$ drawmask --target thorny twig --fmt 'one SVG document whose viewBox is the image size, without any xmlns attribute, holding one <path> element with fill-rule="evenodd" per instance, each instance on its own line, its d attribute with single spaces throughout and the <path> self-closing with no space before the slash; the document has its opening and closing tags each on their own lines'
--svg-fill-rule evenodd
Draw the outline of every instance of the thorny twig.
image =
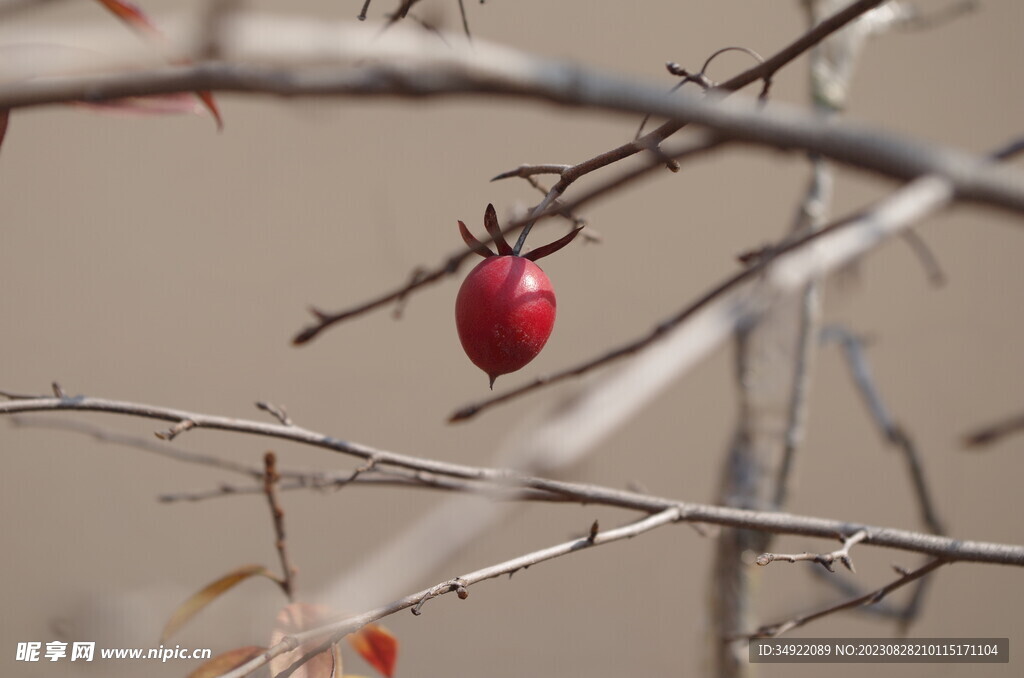
<svg viewBox="0 0 1024 678">
<path fill-rule="evenodd" d="M 758 566 L 765 566 L 776 561 L 784 561 L 792 563 L 803 561 L 810 561 L 820 564 L 830 572 L 834 572 L 833 564 L 838 560 L 850 571 L 855 571 L 850 554 L 851 547 L 869 537 L 866 531 L 862 530 L 849 537 L 842 540 L 844 544 L 841 548 L 828 553 L 812 553 L 792 554 L 764 553 L 758 556 L 755 561 Z"/>
</svg>

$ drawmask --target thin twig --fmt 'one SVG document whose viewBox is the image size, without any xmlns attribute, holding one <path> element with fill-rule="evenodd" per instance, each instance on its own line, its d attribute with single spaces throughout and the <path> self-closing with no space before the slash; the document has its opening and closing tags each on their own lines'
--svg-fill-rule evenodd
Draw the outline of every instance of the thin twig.
<svg viewBox="0 0 1024 678">
<path fill-rule="evenodd" d="M 946 284 L 947 278 L 938 259 L 925 240 L 913 229 L 909 229 L 902 234 L 903 240 L 915 255 L 923 268 L 930 284 L 935 287 L 940 287 Z"/>
<path fill-rule="evenodd" d="M 284 511 L 280 504 L 277 493 L 277 484 L 280 479 L 276 467 L 276 456 L 271 450 L 264 454 L 264 483 L 263 488 L 270 507 L 275 533 L 275 547 L 278 552 L 282 568 L 283 575 L 280 581 L 281 587 L 290 602 L 294 602 L 296 569 L 290 564 L 287 549 L 286 535 L 284 523 Z"/>
<path fill-rule="evenodd" d="M 784 621 L 762 626 L 756 631 L 747 638 L 775 637 L 823 617 L 845 610 L 875 603 L 880 601 L 891 592 L 928 574 L 941 566 L 950 562 L 941 558 L 936 558 L 925 565 L 911 572 L 904 573 L 901 577 L 879 589 L 810 614 L 803 615 Z"/>
<path fill-rule="evenodd" d="M 261 410 L 268 412 L 270 414 L 282 424 L 288 426 L 293 424 L 287 413 L 287 409 L 282 406 L 278 406 L 268 402 L 262 401 L 256 402 L 256 407 Z"/>
<path fill-rule="evenodd" d="M 577 501 L 556 493 L 529 489 L 509 489 L 492 484 L 458 480 L 421 473 L 413 473 L 396 470 L 390 470 L 364 474 L 352 479 L 351 474 L 343 478 L 321 479 L 321 473 L 310 474 L 309 478 L 277 483 L 279 492 L 307 490 L 323 491 L 340 489 L 351 484 L 366 487 L 392 487 L 410 489 L 423 489 L 481 495 L 497 501 L 535 501 L 553 503 L 587 503 L 581 500 Z M 158 496 L 158 500 L 165 503 L 202 501 L 212 499 L 258 494 L 264 493 L 262 485 L 237 485 L 222 483 L 215 488 L 207 490 L 166 493 Z"/>
<path fill-rule="evenodd" d="M 1024 432 L 1024 412 L 977 429 L 964 436 L 964 446 L 978 449 L 992 444 L 1003 439 L 1008 436 Z"/>
<path fill-rule="evenodd" d="M 929 30 L 948 23 L 978 9 L 981 4 L 976 0 L 962 0 L 955 2 L 949 2 L 947 6 L 935 9 L 931 8 L 926 12 L 909 5 L 908 12 L 897 21 L 896 27 L 908 30 Z"/>
<path fill-rule="evenodd" d="M 876 425 L 887 441 L 901 452 L 908 468 L 922 520 L 933 534 L 941 534 L 945 532 L 924 474 L 923 461 L 912 438 L 896 423 L 889 413 L 874 382 L 860 338 L 839 325 L 830 325 L 822 331 L 821 339 L 836 341 L 842 347 L 851 376 Z"/>
<path fill-rule="evenodd" d="M 924 577 L 917 580 L 906 603 L 899 606 L 880 602 L 858 608 L 857 612 L 864 614 L 895 620 L 898 625 L 898 635 L 906 635 L 908 628 L 917 618 L 921 610 L 926 593 L 932 582 L 931 578 Z M 827 573 L 819 569 L 814 569 L 812 574 L 847 598 L 859 598 L 866 595 L 865 591 L 856 584 L 844 578 L 831 576 Z M 899 574 L 906 574 L 903 570 Z"/>
<path fill-rule="evenodd" d="M 842 548 L 826 553 L 812 553 L 792 554 L 764 553 L 758 556 L 755 561 L 758 566 L 766 566 L 771 563 L 780 560 L 792 563 L 804 561 L 810 561 L 820 564 L 830 572 L 834 572 L 833 564 L 838 560 L 851 572 L 855 571 L 850 554 L 850 550 L 854 545 L 863 541 L 868 535 L 867 531 L 862 530 L 843 540 Z"/>
<path fill-rule="evenodd" d="M 11 424 L 20 427 L 67 431 L 87 436 L 99 442 L 127 446 L 153 453 L 173 460 L 202 465 L 243 475 L 255 479 L 263 479 L 263 471 L 259 467 L 235 462 L 212 455 L 184 450 L 172 445 L 155 441 L 151 438 L 125 434 L 87 423 L 64 418 L 35 415 L 27 416 L 15 415 L 10 417 Z M 296 477 L 301 473 L 288 472 Z M 262 491 L 261 487 L 255 487 L 256 491 Z M 31 398 L 25 395 L 22 399 Z"/>
<path fill-rule="evenodd" d="M 464 5 L 464 0 L 458 0 L 458 3 L 463 29 L 468 40 L 472 42 L 472 37 L 465 6 Z"/>
</svg>

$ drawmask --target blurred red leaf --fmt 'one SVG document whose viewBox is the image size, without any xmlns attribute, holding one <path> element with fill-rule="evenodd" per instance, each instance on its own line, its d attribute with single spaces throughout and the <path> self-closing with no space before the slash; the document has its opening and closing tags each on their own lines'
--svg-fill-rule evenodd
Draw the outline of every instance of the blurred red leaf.
<svg viewBox="0 0 1024 678">
<path fill-rule="evenodd" d="M 286 636 L 293 635 L 328 622 L 332 613 L 326 606 L 301 603 L 293 603 L 284 607 L 277 615 L 274 632 L 271 637 L 271 646 L 276 645 Z M 342 676 L 342 660 L 339 647 L 336 643 L 329 649 L 313 657 L 291 674 L 293 678 L 334 678 Z M 274 657 L 269 664 L 271 675 L 277 675 L 318 646 L 321 641 L 314 641 L 301 645 L 293 651 Z"/>
<path fill-rule="evenodd" d="M 217 105 L 211 92 L 207 91 L 200 91 L 195 93 L 195 94 L 203 103 L 215 120 L 216 123 L 219 130 L 223 129 L 223 121 Z"/>
<path fill-rule="evenodd" d="M 121 0 L 97 0 L 115 15 L 135 30 L 152 38 L 164 39 L 163 34 L 138 6 Z M 223 120 L 212 94 L 207 91 L 200 91 L 195 94 L 213 117 L 219 130 L 223 128 Z"/>
<path fill-rule="evenodd" d="M 348 636 L 349 643 L 361 656 L 379 672 L 388 678 L 393 675 L 398 649 L 398 641 L 392 633 L 382 626 L 374 624 L 368 624 L 357 632 Z"/>
<path fill-rule="evenodd" d="M 175 633 L 197 614 L 219 596 L 239 583 L 253 576 L 263 576 L 275 581 L 279 581 L 277 577 L 265 568 L 258 565 L 248 565 L 237 569 L 212 582 L 193 595 L 178 607 L 165 627 L 161 636 L 162 643 Z"/>
<path fill-rule="evenodd" d="M 218 655 L 205 662 L 194 671 L 189 674 L 187 678 L 214 678 L 240 666 L 264 652 L 265 648 L 257 646 L 244 646 Z"/>
<path fill-rule="evenodd" d="M 131 3 L 124 2 L 120 0 L 97 0 L 120 19 L 138 31 L 145 33 L 152 37 L 162 37 L 162 33 L 157 28 L 145 15 L 140 8 Z"/>
</svg>

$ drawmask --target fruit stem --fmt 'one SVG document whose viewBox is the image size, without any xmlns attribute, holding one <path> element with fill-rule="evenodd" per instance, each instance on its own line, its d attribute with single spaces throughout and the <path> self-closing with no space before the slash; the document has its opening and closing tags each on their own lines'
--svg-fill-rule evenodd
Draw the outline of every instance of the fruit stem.
<svg viewBox="0 0 1024 678">
<path fill-rule="evenodd" d="M 513 256 L 520 256 L 520 253 L 525 243 L 526 238 L 536 221 L 531 221 L 525 225 L 513 248 L 512 252 Z"/>
<path fill-rule="evenodd" d="M 549 192 L 545 197 L 534 209 L 529 222 L 524 227 L 517 240 L 512 252 L 513 256 L 519 256 L 525 244 L 526 239 L 530 231 L 536 222 L 538 216 L 545 211 L 555 198 L 554 192 Z"/>
</svg>

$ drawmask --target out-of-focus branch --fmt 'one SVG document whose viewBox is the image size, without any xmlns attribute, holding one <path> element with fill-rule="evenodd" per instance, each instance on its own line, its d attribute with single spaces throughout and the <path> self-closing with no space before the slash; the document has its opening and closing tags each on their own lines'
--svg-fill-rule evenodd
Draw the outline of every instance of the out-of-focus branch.
<svg viewBox="0 0 1024 678">
<path fill-rule="evenodd" d="M 491 499 L 561 502 L 573 501 L 558 493 L 504 487 L 455 478 L 422 471 L 394 468 L 381 469 L 366 463 L 351 471 L 290 469 L 277 467 L 278 482 L 275 487 L 280 491 L 312 490 L 317 491 L 337 491 L 351 484 L 439 490 L 484 495 Z M 171 444 L 136 435 L 127 434 L 81 421 L 35 414 L 11 415 L 10 421 L 17 426 L 71 432 L 87 436 L 101 443 L 121 445 L 150 452 L 171 460 L 200 465 L 241 475 L 261 482 L 248 485 L 221 482 L 214 489 L 160 494 L 157 498 L 162 502 L 197 501 L 241 495 L 264 494 L 264 470 L 257 466 L 238 463 L 210 454 L 190 451 Z"/>
<path fill-rule="evenodd" d="M 966 447 L 979 448 L 989 445 L 1008 436 L 1024 432 L 1024 413 L 1023 413 L 977 429 L 964 437 L 964 443 Z"/>
<path fill-rule="evenodd" d="M 923 566 L 910 572 L 902 572 L 899 578 L 879 589 L 818 611 L 813 613 L 798 616 L 788 620 L 767 625 L 761 627 L 746 638 L 767 637 L 776 637 L 784 633 L 826 616 L 845 610 L 873 604 L 879 602 L 892 591 L 921 578 L 949 562 L 941 558 L 936 558 Z"/>
<path fill-rule="evenodd" d="M 895 421 L 889 413 L 874 382 L 860 339 L 844 328 L 836 325 L 831 325 L 823 329 L 822 339 L 836 341 L 842 347 L 852 378 L 876 425 L 889 443 L 899 449 L 906 462 L 921 515 L 921 519 L 933 534 L 943 534 L 944 529 L 933 500 L 924 473 L 923 461 L 912 438 Z"/>
</svg>

